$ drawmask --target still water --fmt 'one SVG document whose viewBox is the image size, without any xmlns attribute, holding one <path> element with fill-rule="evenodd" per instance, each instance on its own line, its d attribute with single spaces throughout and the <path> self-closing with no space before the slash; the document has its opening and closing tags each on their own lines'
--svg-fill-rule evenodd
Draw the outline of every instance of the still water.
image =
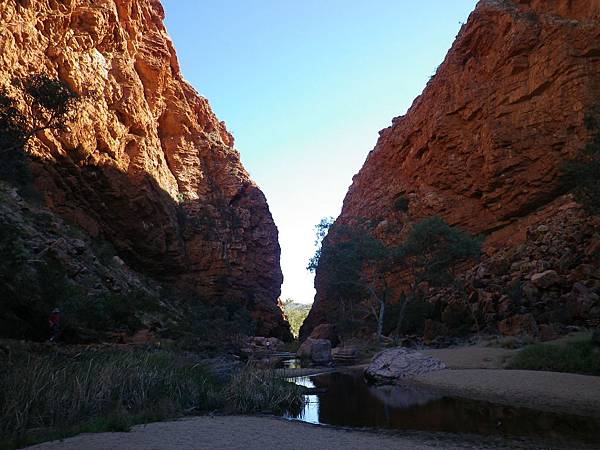
<svg viewBox="0 0 600 450">
<path fill-rule="evenodd" d="M 288 418 L 312 423 L 351 427 L 389 428 L 403 430 L 479 434 L 489 436 L 540 438 L 563 442 L 582 442 L 600 445 L 600 419 L 536 411 L 526 408 L 512 407 L 485 402 L 446 396 L 414 386 L 372 386 L 365 383 L 361 371 L 349 371 L 292 379 L 295 383 L 310 388 L 316 388 L 318 393 L 306 396 L 306 403 L 302 411 L 297 414 L 287 414 Z"/>
</svg>

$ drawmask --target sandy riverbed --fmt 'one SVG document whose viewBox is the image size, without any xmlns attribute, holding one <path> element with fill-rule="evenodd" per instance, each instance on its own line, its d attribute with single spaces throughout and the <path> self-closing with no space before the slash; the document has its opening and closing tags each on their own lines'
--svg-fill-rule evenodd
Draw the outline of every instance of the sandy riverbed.
<svg viewBox="0 0 600 450">
<path fill-rule="evenodd" d="M 484 347 L 464 347 L 450 349 L 430 350 L 423 352 L 445 362 L 450 369 L 430 373 L 416 378 L 415 383 L 438 389 L 451 395 L 543 410 L 600 417 L 600 377 L 565 373 L 519 370 L 502 370 L 506 362 L 516 351 L 512 350 Z"/>
</svg>

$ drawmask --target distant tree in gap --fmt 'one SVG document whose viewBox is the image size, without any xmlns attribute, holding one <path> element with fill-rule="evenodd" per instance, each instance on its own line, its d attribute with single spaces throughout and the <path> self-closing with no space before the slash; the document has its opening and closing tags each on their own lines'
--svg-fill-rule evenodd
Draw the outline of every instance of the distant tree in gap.
<svg viewBox="0 0 600 450">
<path fill-rule="evenodd" d="M 300 328 L 308 315 L 310 311 L 311 305 L 306 304 L 296 303 L 292 298 L 287 298 L 284 302 L 284 312 L 286 315 L 292 331 L 293 336 L 296 338 L 298 337 Z"/>
</svg>

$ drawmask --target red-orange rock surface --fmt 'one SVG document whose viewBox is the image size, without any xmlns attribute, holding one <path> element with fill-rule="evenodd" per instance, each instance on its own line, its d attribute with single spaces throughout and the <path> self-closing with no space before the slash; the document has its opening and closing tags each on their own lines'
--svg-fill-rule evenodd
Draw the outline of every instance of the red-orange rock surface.
<svg viewBox="0 0 600 450">
<path fill-rule="evenodd" d="M 72 89 L 86 97 L 69 129 L 59 133 L 43 132 L 29 145 L 37 185 L 50 207 L 91 234 L 109 239 L 131 266 L 158 279 L 191 288 L 207 300 L 234 299 L 243 301 L 259 321 L 259 334 L 286 336 L 290 333 L 277 304 L 282 278 L 279 262 L 278 233 L 263 194 L 242 166 L 231 135 L 212 112 L 207 101 L 182 78 L 173 46 L 162 23 L 164 12 L 158 0 L 10 0 L 0 6 L 0 85 L 5 86 L 13 79 L 40 72 L 66 81 Z"/>
<path fill-rule="evenodd" d="M 461 30 L 446 58 L 423 92 L 405 115 L 394 119 L 390 127 L 381 131 L 379 140 L 349 189 L 338 222 L 344 223 L 354 217 L 364 217 L 374 221 L 405 222 L 431 215 L 439 215 L 452 225 L 488 235 L 488 251 L 516 245 L 524 240 L 527 227 L 546 217 L 552 216 L 562 194 L 559 181 L 561 162 L 571 157 L 584 146 L 590 135 L 583 124 L 586 113 L 600 104 L 600 0 L 481 0 Z M 327 312 L 336 309 L 332 300 L 324 297 L 322 288 L 327 272 L 327 267 L 319 267 L 316 280 L 317 294 L 314 307 L 303 331 L 306 336 L 315 325 L 326 320 Z M 408 215 L 394 209 L 394 201 L 402 197 L 409 200 Z"/>
</svg>

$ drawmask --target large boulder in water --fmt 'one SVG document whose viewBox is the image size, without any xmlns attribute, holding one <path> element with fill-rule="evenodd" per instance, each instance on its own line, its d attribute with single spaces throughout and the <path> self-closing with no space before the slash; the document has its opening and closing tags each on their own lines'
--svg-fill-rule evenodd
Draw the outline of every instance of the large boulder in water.
<svg viewBox="0 0 600 450">
<path fill-rule="evenodd" d="M 326 364 L 330 363 L 332 358 L 331 349 L 331 341 L 324 339 L 316 339 L 308 338 L 300 347 L 297 352 L 297 357 L 304 360 L 309 360 L 316 364 Z"/>
<path fill-rule="evenodd" d="M 394 383 L 402 379 L 410 378 L 438 370 L 445 369 L 446 365 L 441 361 L 416 351 L 404 348 L 394 348 L 385 350 L 375 355 L 372 361 L 365 371 L 365 377 L 369 380 L 377 383 L 388 384 Z"/>
</svg>

